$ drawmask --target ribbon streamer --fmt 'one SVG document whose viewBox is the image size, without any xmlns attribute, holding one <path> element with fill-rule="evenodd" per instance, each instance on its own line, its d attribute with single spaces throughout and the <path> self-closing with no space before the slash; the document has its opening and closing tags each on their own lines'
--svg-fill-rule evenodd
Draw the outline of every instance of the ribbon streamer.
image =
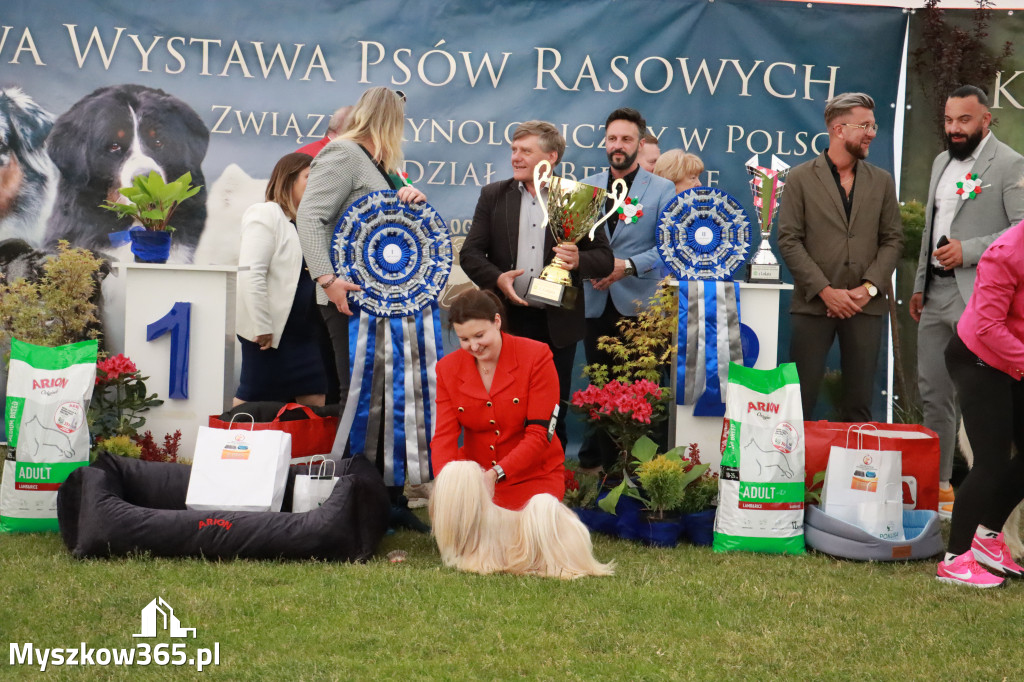
<svg viewBox="0 0 1024 682">
<path fill-rule="evenodd" d="M 694 416 L 724 416 L 722 389 L 727 383 L 729 361 L 744 363 L 740 329 L 739 286 L 738 282 L 708 281 L 680 282 L 678 349 L 676 404 L 681 405 L 695 404 Z"/>
<path fill-rule="evenodd" d="M 434 432 L 432 406 L 436 399 L 436 380 L 434 369 L 442 347 L 439 306 L 435 303 L 407 317 L 378 317 L 364 313 L 350 319 L 350 366 L 352 370 L 349 391 L 332 451 L 337 454 L 344 452 L 347 443 L 351 455 L 363 455 L 374 461 L 383 436 L 383 476 L 386 486 L 427 483 L 432 477 L 428 446 Z"/>
</svg>

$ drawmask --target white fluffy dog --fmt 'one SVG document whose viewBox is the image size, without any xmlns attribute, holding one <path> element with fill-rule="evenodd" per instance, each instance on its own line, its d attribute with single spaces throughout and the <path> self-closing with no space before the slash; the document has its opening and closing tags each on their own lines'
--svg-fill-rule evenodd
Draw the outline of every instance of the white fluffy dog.
<svg viewBox="0 0 1024 682">
<path fill-rule="evenodd" d="M 484 574 L 501 572 L 519 575 L 533 575 L 571 579 L 587 576 L 604 576 L 613 574 L 613 563 L 603 564 L 594 559 L 589 531 L 574 513 L 550 494 L 535 495 L 522 511 L 511 511 L 493 504 L 480 465 L 470 461 L 455 461 L 447 464 L 436 478 L 430 501 L 430 514 L 433 530 L 444 564 L 459 570 Z"/>
<path fill-rule="evenodd" d="M 1007 519 L 1002 530 L 1007 547 L 1013 557 L 1018 559 L 1024 556 L 1024 543 L 1022 543 L 1022 521 L 1024 521 L 1024 501 L 1011 512 Z M 973 467 L 974 457 L 972 449 L 961 419 L 958 435 L 958 439 L 961 451 L 965 458 L 969 467 Z M 1013 457 L 1021 455 L 1014 449 Z"/>
</svg>

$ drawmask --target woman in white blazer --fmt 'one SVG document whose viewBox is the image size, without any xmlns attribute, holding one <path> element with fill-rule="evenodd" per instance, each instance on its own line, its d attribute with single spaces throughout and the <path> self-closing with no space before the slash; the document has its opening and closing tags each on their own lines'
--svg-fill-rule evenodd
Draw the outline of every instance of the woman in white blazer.
<svg viewBox="0 0 1024 682">
<path fill-rule="evenodd" d="M 239 273 L 236 303 L 236 331 L 242 346 L 241 377 L 234 404 L 252 401 L 298 402 L 309 405 L 323 405 L 327 386 L 316 330 L 317 317 L 314 282 L 304 274 L 305 265 L 294 222 L 297 209 L 304 192 L 312 157 L 299 153 L 290 153 L 281 158 L 272 172 L 266 191 L 266 202 L 248 207 L 242 219 L 239 265 L 249 267 Z"/>
</svg>

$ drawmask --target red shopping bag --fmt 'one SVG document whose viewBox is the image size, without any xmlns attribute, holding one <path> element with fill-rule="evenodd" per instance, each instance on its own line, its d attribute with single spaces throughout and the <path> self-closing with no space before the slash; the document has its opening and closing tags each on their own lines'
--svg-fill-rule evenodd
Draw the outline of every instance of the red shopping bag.
<svg viewBox="0 0 1024 682">
<path fill-rule="evenodd" d="M 936 433 L 920 425 L 906 424 L 870 423 L 877 431 L 881 450 L 896 450 L 902 452 L 902 486 L 904 509 L 937 510 L 938 500 L 939 441 Z M 815 474 L 826 469 L 832 446 L 845 447 L 848 429 L 859 424 L 822 421 L 808 421 L 804 423 L 805 437 L 805 461 L 806 485 L 810 487 Z M 865 434 L 876 435 L 874 430 L 869 429 Z"/>
<path fill-rule="evenodd" d="M 277 413 L 271 422 L 254 422 L 253 430 L 277 430 L 291 434 L 292 438 L 291 460 L 292 464 L 305 463 L 314 455 L 331 453 L 339 421 L 338 417 L 331 416 L 324 417 L 316 414 L 310 407 L 296 403 L 286 403 Z M 209 420 L 209 427 L 225 429 L 230 428 L 230 422 L 222 419 L 222 415 L 210 415 Z M 300 410 L 305 413 L 305 418 L 281 420 L 281 417 L 289 410 Z M 248 420 L 236 420 L 236 428 L 249 427 Z"/>
</svg>

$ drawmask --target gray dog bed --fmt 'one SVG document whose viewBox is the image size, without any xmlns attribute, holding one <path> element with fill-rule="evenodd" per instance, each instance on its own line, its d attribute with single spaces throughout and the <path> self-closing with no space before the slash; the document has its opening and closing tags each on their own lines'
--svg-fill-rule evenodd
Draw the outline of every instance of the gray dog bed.
<svg viewBox="0 0 1024 682">
<path fill-rule="evenodd" d="M 902 541 L 890 541 L 879 539 L 852 525 L 828 515 L 817 506 L 809 505 L 805 514 L 805 540 L 808 547 L 833 556 L 857 560 L 892 561 L 928 559 L 942 552 L 944 547 L 940 531 L 937 512 L 925 510 L 903 510 L 903 520 L 906 539 Z"/>
</svg>

